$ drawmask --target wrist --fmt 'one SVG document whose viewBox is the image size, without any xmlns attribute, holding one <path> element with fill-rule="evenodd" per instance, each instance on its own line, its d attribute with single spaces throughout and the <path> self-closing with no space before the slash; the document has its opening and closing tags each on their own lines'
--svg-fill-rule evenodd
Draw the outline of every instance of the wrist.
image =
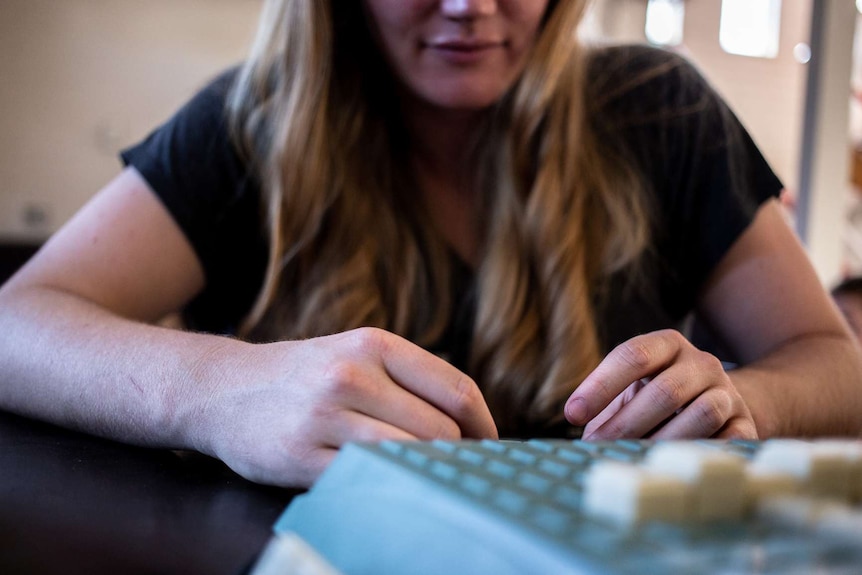
<svg viewBox="0 0 862 575">
<path fill-rule="evenodd" d="M 226 420 L 221 414 L 225 396 L 230 396 L 226 392 L 239 378 L 240 365 L 253 344 L 230 338 L 217 336 L 198 336 L 207 340 L 197 347 L 185 371 L 186 376 L 175 399 L 176 405 L 175 430 L 183 446 L 210 455 L 216 456 L 216 442 L 218 433 Z"/>
</svg>

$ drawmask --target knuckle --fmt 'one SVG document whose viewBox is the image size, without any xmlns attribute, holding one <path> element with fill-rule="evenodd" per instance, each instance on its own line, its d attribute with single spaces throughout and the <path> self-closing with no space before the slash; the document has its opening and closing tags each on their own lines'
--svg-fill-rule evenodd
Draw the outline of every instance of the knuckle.
<svg viewBox="0 0 862 575">
<path fill-rule="evenodd" d="M 723 372 L 724 370 L 720 360 L 714 355 L 710 353 L 702 351 L 700 351 L 693 357 L 694 367 L 700 372 L 706 373 L 719 372 Z"/>
<path fill-rule="evenodd" d="M 354 363 L 349 361 L 337 361 L 327 367 L 323 377 L 324 386 L 327 391 L 337 397 L 352 395 L 359 391 L 362 386 L 363 377 L 361 367 Z"/>
<path fill-rule="evenodd" d="M 615 351 L 621 361 L 633 369 L 641 371 L 651 366 L 652 354 L 649 348 L 643 343 L 637 340 L 629 340 L 618 345 Z"/>
<path fill-rule="evenodd" d="M 691 406 L 696 410 L 695 415 L 706 436 L 713 434 L 725 424 L 727 417 L 726 411 L 718 401 L 703 401 Z"/>
<path fill-rule="evenodd" d="M 670 412 L 680 408 L 687 402 L 685 383 L 677 377 L 664 374 L 658 378 L 654 379 L 647 387 L 651 387 L 656 404 L 663 410 Z"/>
<path fill-rule="evenodd" d="M 677 347 L 688 345 L 688 340 L 680 331 L 673 329 L 665 329 L 660 332 L 662 337 L 669 343 Z"/>
<path fill-rule="evenodd" d="M 613 381 L 609 378 L 602 376 L 594 378 L 593 383 L 598 389 L 598 397 L 606 398 L 608 402 L 613 399 L 617 393 L 614 388 Z"/>
<path fill-rule="evenodd" d="M 371 355 L 384 355 L 388 344 L 387 332 L 381 329 L 372 327 L 363 327 L 353 330 L 353 341 L 356 348 L 360 353 Z"/>
<path fill-rule="evenodd" d="M 453 384 L 452 389 L 452 397 L 450 407 L 452 414 L 458 419 L 469 416 L 474 413 L 480 403 L 481 397 L 478 387 L 474 381 L 464 374 L 460 374 Z"/>
</svg>

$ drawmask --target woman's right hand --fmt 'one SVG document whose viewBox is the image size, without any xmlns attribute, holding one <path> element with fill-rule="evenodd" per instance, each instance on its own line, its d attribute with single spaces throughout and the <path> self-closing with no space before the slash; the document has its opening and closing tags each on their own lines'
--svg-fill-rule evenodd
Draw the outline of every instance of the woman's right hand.
<svg viewBox="0 0 862 575">
<path fill-rule="evenodd" d="M 201 450 L 221 459 L 237 472 L 254 481 L 285 486 L 309 486 L 331 461 L 340 446 L 349 441 L 414 440 L 476 438 L 497 438 L 497 429 L 479 389 L 470 378 L 445 361 L 402 338 L 380 329 L 362 328 L 334 335 L 312 339 L 248 346 L 250 352 L 237 360 L 210 396 L 200 412 Z"/>
</svg>

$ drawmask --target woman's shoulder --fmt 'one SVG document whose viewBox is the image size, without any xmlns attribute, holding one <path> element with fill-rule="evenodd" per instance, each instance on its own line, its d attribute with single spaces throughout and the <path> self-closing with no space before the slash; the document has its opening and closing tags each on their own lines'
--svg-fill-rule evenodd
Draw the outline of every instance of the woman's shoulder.
<svg viewBox="0 0 862 575">
<path fill-rule="evenodd" d="M 697 68 L 686 56 L 677 52 L 642 44 L 593 47 L 587 52 L 586 81 L 588 104 L 594 111 L 616 110 L 631 118 L 653 117 L 656 113 L 671 110 L 682 112 L 693 107 L 699 108 L 717 100 L 717 95 Z"/>
<path fill-rule="evenodd" d="M 649 70 L 657 66 L 670 65 L 674 66 L 686 64 L 688 60 L 679 52 L 646 44 L 618 44 L 596 45 L 587 47 L 588 62 L 593 66 L 620 68 L 631 70 Z"/>
<path fill-rule="evenodd" d="M 192 123 L 208 121 L 218 123 L 223 123 L 225 119 L 227 102 L 230 93 L 239 72 L 239 67 L 232 67 L 221 72 L 205 81 L 196 92 L 182 107 L 172 120 L 186 120 Z"/>
</svg>

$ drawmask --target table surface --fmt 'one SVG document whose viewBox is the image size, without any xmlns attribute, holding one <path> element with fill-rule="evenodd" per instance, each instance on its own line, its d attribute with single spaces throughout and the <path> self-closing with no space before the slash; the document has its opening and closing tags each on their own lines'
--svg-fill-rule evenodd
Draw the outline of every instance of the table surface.
<svg viewBox="0 0 862 575">
<path fill-rule="evenodd" d="M 30 574 L 123 573 L 238 575 L 247 571 L 270 537 L 272 524 L 297 492 L 253 484 L 239 477 L 219 461 L 194 453 L 139 448 L 84 435 L 6 413 L 0 412 L 0 573 Z"/>
</svg>

